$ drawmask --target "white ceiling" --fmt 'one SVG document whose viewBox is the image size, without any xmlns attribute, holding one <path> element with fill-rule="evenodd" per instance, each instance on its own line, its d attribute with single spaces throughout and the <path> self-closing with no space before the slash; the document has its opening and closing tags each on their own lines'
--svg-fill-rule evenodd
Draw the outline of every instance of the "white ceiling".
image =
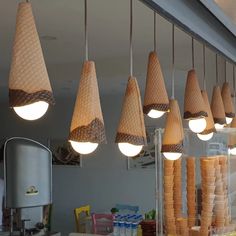
<svg viewBox="0 0 236 236">
<path fill-rule="evenodd" d="M 78 83 L 82 63 L 84 56 L 84 52 L 83 48 L 84 44 L 84 11 L 83 0 L 33 0 L 31 1 L 38 31 L 41 38 L 41 42 L 51 82 L 56 96 L 66 95 L 70 95 L 74 96 Z M 88 0 L 89 45 L 89 58 L 96 61 L 97 72 L 100 88 L 102 93 L 123 93 L 124 91 L 129 71 L 129 55 L 128 51 L 129 41 L 129 1 L 125 0 Z M 138 0 L 134 2 L 134 73 L 138 78 L 142 90 L 144 89 L 145 83 L 146 67 L 148 54 L 153 47 L 153 12 Z M 15 0 L 1 0 L 0 29 L 0 92 L 7 100 L 7 83 L 10 64 L 12 43 L 14 35 L 16 12 L 19 1 Z M 170 89 L 171 43 L 171 24 L 159 16 L 157 18 L 157 29 L 158 53 L 164 72 L 168 89 Z M 191 38 L 181 31 L 176 29 L 176 68 L 181 71 L 187 73 L 187 70 L 191 68 Z M 202 45 L 196 42 L 195 55 L 196 67 L 199 72 L 199 77 L 202 77 Z M 207 57 L 209 65 L 209 79 L 215 82 L 214 73 L 214 54 L 208 50 Z M 184 90 L 185 77 L 175 83 L 181 92 Z M 47 40 L 48 37 L 55 37 L 57 40 Z"/>
</svg>

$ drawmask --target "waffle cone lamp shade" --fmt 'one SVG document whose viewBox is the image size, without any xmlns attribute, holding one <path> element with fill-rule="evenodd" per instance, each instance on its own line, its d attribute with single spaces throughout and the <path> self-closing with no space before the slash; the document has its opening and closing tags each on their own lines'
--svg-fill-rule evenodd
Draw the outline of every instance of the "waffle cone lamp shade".
<svg viewBox="0 0 236 236">
<path fill-rule="evenodd" d="M 207 124 L 205 130 L 199 134 L 197 134 L 198 138 L 204 141 L 210 140 L 213 136 L 214 132 L 216 132 L 214 124 L 214 120 L 213 119 L 210 105 L 207 93 L 204 89 L 201 93 L 205 104 L 205 109 L 207 113 L 206 122 Z"/>
<path fill-rule="evenodd" d="M 140 93 L 137 81 L 135 77 L 129 76 L 128 82 L 123 102 L 121 115 L 117 131 L 116 138 L 115 142 L 118 143 L 119 148 L 122 153 L 128 157 L 135 156 L 141 152 L 143 145 L 146 145 L 146 134 L 144 122 L 144 116 L 143 116 L 141 100 Z"/>
<path fill-rule="evenodd" d="M 163 137 L 162 145 L 162 149 L 161 151 L 166 158 L 170 160 L 176 160 L 181 157 L 183 150 L 183 142 L 184 136 L 182 122 L 181 116 L 178 103 L 176 99 L 171 99 L 170 102 L 170 111 L 167 115 Z"/>
<path fill-rule="evenodd" d="M 221 95 L 221 91 L 219 86 L 215 86 L 213 90 L 211 105 L 211 109 L 213 118 L 214 120 L 216 130 L 217 129 L 223 128 L 226 123 L 225 113 L 223 101 Z"/>
<path fill-rule="evenodd" d="M 205 105 L 202 97 L 196 73 L 194 69 L 193 69 L 188 72 L 188 73 L 185 90 L 184 109 L 184 119 L 185 119 L 189 121 L 189 127 L 193 132 L 197 133 L 201 133 L 206 127 L 206 121 L 207 113 L 205 109 Z"/>
<path fill-rule="evenodd" d="M 231 92 L 229 84 L 226 82 L 225 82 L 222 87 L 222 89 L 221 93 L 224 106 L 225 113 L 226 119 L 226 123 L 229 124 L 230 124 L 235 116 L 235 111 L 233 103 L 231 96 Z"/>
<path fill-rule="evenodd" d="M 81 77 L 78 91 L 75 106 L 70 129 L 69 140 L 74 150 L 82 154 L 88 154 L 94 151 L 100 143 L 105 143 L 106 139 L 103 118 L 100 103 L 99 93 L 96 75 L 95 64 L 93 61 L 85 61 L 83 65 Z"/>
<path fill-rule="evenodd" d="M 163 114 L 169 110 L 169 102 L 168 95 L 166 90 L 163 76 L 159 60 L 156 52 L 152 51 L 149 55 L 148 67 L 147 72 L 146 86 L 144 100 L 143 112 L 152 118 L 158 118 L 162 116 Z"/>
<path fill-rule="evenodd" d="M 231 132 L 229 136 L 228 144 L 229 152 L 232 155 L 236 155 L 236 132 Z M 236 117 L 234 117 L 230 125 L 230 127 L 236 129 Z"/>
<path fill-rule="evenodd" d="M 9 79 L 9 104 L 21 118 L 28 120 L 34 120 L 40 118 L 46 113 L 48 106 L 55 104 L 52 91 L 48 75 L 39 39 L 32 12 L 31 4 L 27 2 L 19 3 L 17 14 L 15 35 L 13 49 L 12 60 Z"/>
</svg>

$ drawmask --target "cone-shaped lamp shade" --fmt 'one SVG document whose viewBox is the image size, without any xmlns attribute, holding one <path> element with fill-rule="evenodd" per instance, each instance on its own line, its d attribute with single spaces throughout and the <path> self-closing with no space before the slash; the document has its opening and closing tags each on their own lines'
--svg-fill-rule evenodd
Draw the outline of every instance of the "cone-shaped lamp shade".
<svg viewBox="0 0 236 236">
<path fill-rule="evenodd" d="M 225 114 L 226 118 L 226 122 L 227 124 L 231 123 L 233 119 L 235 116 L 235 111 L 231 95 L 231 91 L 228 83 L 226 81 L 223 85 L 221 93 L 224 106 Z"/>
<path fill-rule="evenodd" d="M 206 122 L 205 117 L 207 117 L 207 113 L 205 109 L 205 105 L 202 97 L 196 73 L 194 69 L 193 69 L 188 72 L 188 73 L 185 90 L 184 109 L 184 119 L 189 120 L 189 127 L 193 132 L 198 133 L 202 132 L 206 127 Z"/>
<path fill-rule="evenodd" d="M 235 155 L 236 155 L 236 132 L 232 132 L 234 133 L 230 133 L 228 143 L 229 150 L 230 154 Z M 236 117 L 234 117 L 230 125 L 230 127 L 236 129 Z"/>
<path fill-rule="evenodd" d="M 214 120 L 213 119 L 212 114 L 208 97 L 207 93 L 204 89 L 201 93 L 205 104 L 205 110 L 207 111 L 207 115 L 206 120 L 207 125 L 204 131 L 199 134 L 198 133 L 198 137 L 202 140 L 206 141 L 209 140 L 208 138 L 212 137 L 214 132 L 216 132 L 214 124 Z"/>
<path fill-rule="evenodd" d="M 223 101 L 221 95 L 221 91 L 219 86 L 215 86 L 213 90 L 211 105 L 211 109 L 213 118 L 214 119 L 215 127 L 218 128 L 223 128 L 223 127 L 226 123 L 225 113 Z"/>
<path fill-rule="evenodd" d="M 144 116 L 143 116 L 141 100 L 140 93 L 137 81 L 135 77 L 129 76 L 128 82 L 123 102 L 121 115 L 117 131 L 116 138 L 115 142 L 119 144 L 119 147 L 123 154 L 127 156 L 134 156 L 138 154 L 141 150 L 144 144 L 146 146 L 146 135 L 144 121 Z M 129 148 L 133 148 L 134 145 L 134 152 L 130 151 L 129 153 Z M 123 144 L 123 150 L 122 146 Z"/>
<path fill-rule="evenodd" d="M 166 112 L 169 110 L 169 101 L 162 72 L 160 63 L 156 52 L 152 52 L 149 54 L 149 58 L 147 72 L 146 86 L 144 100 L 143 112 L 152 118 L 157 118 L 161 116 Z"/>
<path fill-rule="evenodd" d="M 176 157 L 171 160 L 178 159 L 182 154 L 183 150 L 183 142 L 184 136 L 182 122 L 181 116 L 178 103 L 176 99 L 171 99 L 170 102 L 170 111 L 167 115 L 163 137 L 162 148 L 161 152 L 163 153 L 166 158 L 168 158 L 168 153 L 170 157 L 169 159 L 171 159 L 171 156 Z"/>
<path fill-rule="evenodd" d="M 81 77 L 79 87 L 75 104 L 74 111 L 71 124 L 69 138 L 68 138 L 71 143 L 73 148 L 78 152 L 82 154 L 88 154 L 95 150 L 98 144 L 106 142 L 106 138 L 102 113 L 100 103 L 99 93 L 96 75 L 95 64 L 93 61 L 85 61 L 83 65 Z M 76 148 L 76 143 L 80 147 Z M 87 147 L 81 147 L 85 145 Z"/>
<path fill-rule="evenodd" d="M 21 2 L 18 7 L 16 25 L 16 29 L 13 48 L 12 60 L 9 79 L 9 105 L 14 108 L 17 113 L 24 119 L 33 120 L 41 117 L 46 112 L 48 105 L 54 104 L 54 100 L 50 83 L 38 35 L 34 20 L 30 3 L 26 2 Z M 39 110 L 40 108 L 42 108 L 40 117 Z"/>
</svg>

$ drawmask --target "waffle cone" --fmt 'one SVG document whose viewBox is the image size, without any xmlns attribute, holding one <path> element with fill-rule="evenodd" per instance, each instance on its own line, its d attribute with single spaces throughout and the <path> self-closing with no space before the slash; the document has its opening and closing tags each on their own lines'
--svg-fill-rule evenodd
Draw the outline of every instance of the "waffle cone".
<svg viewBox="0 0 236 236">
<path fill-rule="evenodd" d="M 231 118 L 235 117 L 235 111 L 231 95 L 231 92 L 229 84 L 226 82 L 225 82 L 222 87 L 222 89 L 221 93 L 224 106 L 225 113 L 226 117 L 230 117 Z"/>
<path fill-rule="evenodd" d="M 19 3 L 17 14 L 15 35 L 13 47 L 12 61 L 10 70 L 9 83 L 9 101 L 10 107 L 22 106 L 31 104 L 38 101 L 44 101 L 50 104 L 54 104 L 54 100 L 50 83 L 39 39 L 32 11 L 31 4 L 27 2 Z"/>
<path fill-rule="evenodd" d="M 185 90 L 184 109 L 184 119 L 191 119 L 203 117 L 207 117 L 207 113 L 205 109 L 205 105 L 203 99 L 201 95 L 201 91 L 199 85 L 196 73 L 194 69 L 193 69 L 188 72 L 188 73 Z"/>
<path fill-rule="evenodd" d="M 236 117 L 234 117 L 230 125 L 231 128 L 236 128 Z"/>
<path fill-rule="evenodd" d="M 82 142 L 104 143 L 106 140 L 103 118 L 100 103 L 99 93 L 96 75 L 95 63 L 92 61 L 85 61 L 83 65 L 80 82 L 79 86 L 73 115 L 70 129 L 69 140 L 73 141 Z"/>
<path fill-rule="evenodd" d="M 227 123 L 226 122 L 224 107 L 223 100 L 222 100 L 220 88 L 219 86 L 215 86 L 213 90 L 211 105 L 211 109 L 213 118 L 215 123 L 223 124 Z"/>
<path fill-rule="evenodd" d="M 214 124 L 214 122 L 212 114 L 210 105 L 207 93 L 204 89 L 201 93 L 202 93 L 202 95 L 205 105 L 205 109 L 207 113 L 208 117 L 207 115 L 206 120 L 207 124 L 205 130 L 200 134 L 208 134 L 214 132 L 216 132 Z"/>
<path fill-rule="evenodd" d="M 171 98 L 170 103 L 170 111 L 167 115 L 163 137 L 162 148 L 161 152 L 183 152 L 183 138 L 184 138 L 182 122 L 181 116 L 177 100 Z"/>
<path fill-rule="evenodd" d="M 144 122 L 144 118 L 142 110 L 141 98 L 139 88 L 137 81 L 135 77 L 130 76 L 128 80 L 128 82 L 123 102 L 121 115 L 117 131 L 116 138 L 116 143 L 129 143 L 135 145 L 145 145 L 146 143 L 146 135 Z"/>
<path fill-rule="evenodd" d="M 162 72 L 160 63 L 156 52 L 152 52 L 149 54 L 149 58 L 147 72 L 146 86 L 144 100 L 144 105 L 143 110 L 145 114 L 148 114 L 152 109 L 160 111 L 165 111 L 166 113 L 169 109 L 169 101 Z"/>
</svg>

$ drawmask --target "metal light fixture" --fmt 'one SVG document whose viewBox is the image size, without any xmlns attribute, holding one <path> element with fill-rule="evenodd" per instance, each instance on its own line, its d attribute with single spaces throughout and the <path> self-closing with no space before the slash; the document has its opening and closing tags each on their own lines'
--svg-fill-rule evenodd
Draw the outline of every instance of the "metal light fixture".
<svg viewBox="0 0 236 236">
<path fill-rule="evenodd" d="M 136 79 L 133 75 L 133 59 L 132 44 L 133 22 L 133 0 L 130 0 L 130 75 L 128 81 L 126 90 L 123 102 L 121 115 L 117 131 L 116 138 L 115 142 L 117 143 L 120 150 L 125 156 L 130 157 L 135 156 L 140 153 L 144 145 L 146 145 L 146 134 L 144 122 L 144 116 L 142 110 L 141 98 L 140 93 L 139 87 Z"/>
<path fill-rule="evenodd" d="M 179 159 L 182 155 L 183 149 L 183 144 L 184 134 L 183 129 L 182 120 L 179 107 L 178 102 L 174 97 L 174 89 L 175 85 L 174 76 L 174 64 L 175 60 L 174 53 L 174 29 L 175 31 L 174 24 L 172 26 L 172 95 L 170 101 L 170 110 L 167 114 L 167 115 L 164 132 L 163 136 L 162 145 L 161 151 L 166 159 L 171 160 L 175 160 Z"/>
<path fill-rule="evenodd" d="M 219 88 L 218 83 L 218 57 L 216 53 L 216 85 L 213 90 L 212 98 L 211 103 L 211 108 L 212 114 L 214 121 L 216 130 L 217 129 L 222 129 L 226 124 L 226 120 L 224 106 L 221 94 L 220 86 Z"/>
<path fill-rule="evenodd" d="M 203 45 L 203 89 L 201 92 L 205 105 L 205 109 L 206 111 L 208 116 L 206 118 L 206 127 L 204 131 L 200 133 L 197 134 L 198 138 L 203 141 L 207 141 L 211 139 L 216 131 L 214 125 L 214 121 L 213 119 L 211 110 L 209 101 L 208 96 L 206 89 L 206 65 L 205 56 L 206 58 L 205 51 L 205 45 Z"/>
<path fill-rule="evenodd" d="M 88 43 L 87 20 L 87 0 L 84 1 L 85 7 L 85 61 L 82 68 L 81 78 L 80 81 L 76 100 L 73 115 L 71 124 L 69 137 L 68 139 L 71 144 L 72 148 L 77 152 L 81 154 L 89 154 L 93 152 L 98 146 L 98 144 L 105 143 L 106 139 L 103 117 L 100 102 L 99 91 L 97 81 L 95 65 L 93 61 L 88 61 Z"/>
<path fill-rule="evenodd" d="M 221 93 L 224 106 L 225 113 L 226 119 L 226 123 L 227 125 L 230 124 L 235 116 L 235 111 L 234 106 L 231 95 L 231 90 L 228 82 L 227 81 L 226 70 L 227 72 L 226 59 L 225 62 L 225 81 L 222 87 L 222 89 Z"/>
<path fill-rule="evenodd" d="M 26 120 L 35 120 L 40 118 L 45 114 L 48 109 L 49 105 L 54 105 L 55 103 L 44 59 L 40 42 L 35 23 L 31 5 L 28 1 L 19 3 L 17 13 L 15 37 L 14 40 L 12 58 L 9 80 L 9 106 L 13 108 L 17 115 Z"/>
<path fill-rule="evenodd" d="M 199 133 L 203 132 L 206 127 L 207 123 L 206 122 L 207 113 L 205 109 L 205 105 L 203 99 L 201 95 L 201 92 L 196 73 L 194 69 L 194 40 L 192 37 L 192 65 L 193 69 L 191 69 L 188 73 L 185 90 L 184 107 L 184 120 L 188 120 L 188 124 L 191 131 L 195 133 Z"/>
<path fill-rule="evenodd" d="M 156 48 L 156 14 L 154 11 L 154 51 L 150 52 L 149 56 L 147 72 L 146 86 L 144 98 L 144 103 L 143 110 L 145 114 L 152 118 L 158 118 L 164 115 L 169 109 L 169 101 L 162 72 L 160 63 L 157 55 Z"/>
</svg>

